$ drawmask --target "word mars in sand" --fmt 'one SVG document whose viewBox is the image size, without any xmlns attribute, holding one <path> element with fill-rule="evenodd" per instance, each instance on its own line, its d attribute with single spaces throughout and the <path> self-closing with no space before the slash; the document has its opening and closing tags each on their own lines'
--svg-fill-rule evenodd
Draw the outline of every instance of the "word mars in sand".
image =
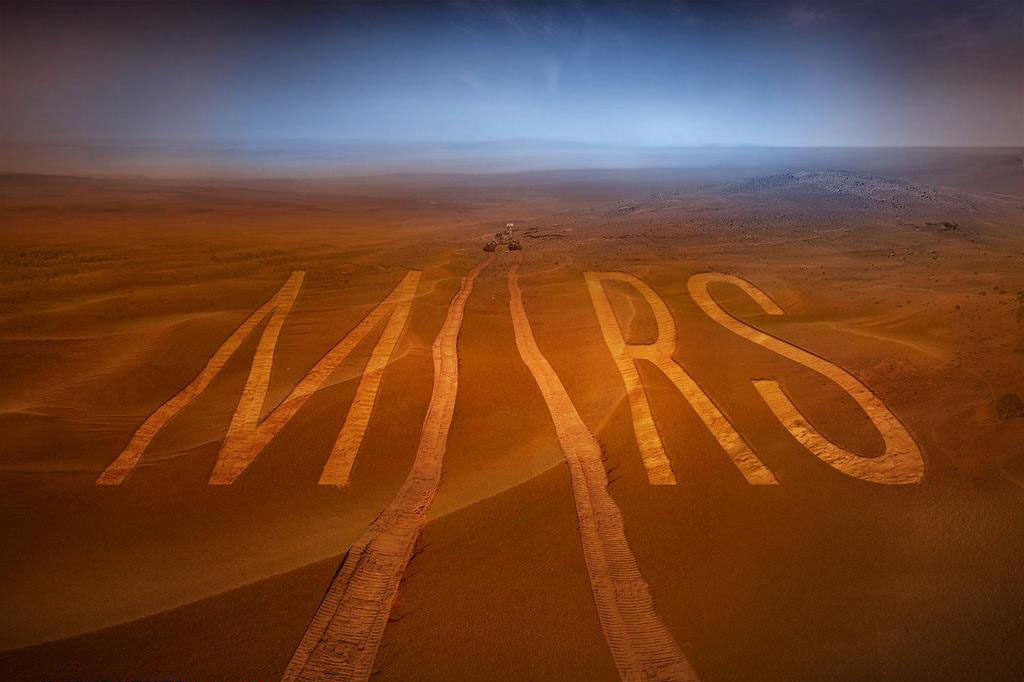
<svg viewBox="0 0 1024 682">
<path fill-rule="evenodd" d="M 143 680 L 214 682 L 1018 682 L 1024 678 L 1024 14 L 1020 0 L 634 2 L 531 0 L 424 2 L 11 0 L 0 11 L 0 606 L 0 682 Z"/>
</svg>

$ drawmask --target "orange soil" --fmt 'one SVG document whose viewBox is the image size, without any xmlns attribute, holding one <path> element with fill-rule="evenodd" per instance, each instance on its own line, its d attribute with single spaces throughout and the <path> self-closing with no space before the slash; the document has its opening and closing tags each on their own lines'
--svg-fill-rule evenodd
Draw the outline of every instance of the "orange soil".
<svg viewBox="0 0 1024 682">
<path fill-rule="evenodd" d="M 511 219 L 526 255 L 510 293 L 507 251 L 479 276 L 460 323 L 458 382 L 443 459 L 431 457 L 420 503 L 400 534 L 356 646 L 359 675 L 381 680 L 529 679 L 612 680 L 630 676 L 677 645 L 670 668 L 705 680 L 1016 680 L 1021 666 L 1024 481 L 1024 419 L 999 416 L 999 398 L 1024 392 L 1024 336 L 1017 292 L 1024 289 L 1020 199 L 982 194 L 903 209 L 760 189 L 680 190 L 654 174 L 370 182 L 354 190 L 328 183 L 243 185 L 5 177 L 0 266 L 0 512 L 2 524 L 0 668 L 10 680 L 92 677 L 281 678 L 320 604 L 360 552 L 368 529 L 383 527 L 416 468 L 435 379 L 433 348 L 463 279 L 484 257 L 481 246 Z M 357 327 L 367 332 L 320 374 L 302 404 L 227 485 L 208 485 L 235 417 L 264 424 Z M 420 272 L 406 320 L 375 311 L 410 271 Z M 664 307 L 626 281 L 604 283 L 612 321 L 594 303 L 586 272 L 636 276 Z M 144 434 L 133 469 L 120 485 L 95 485 L 127 446 Z M 651 345 L 628 360 L 640 391 L 632 401 L 606 331 L 622 329 L 621 353 Z M 754 485 L 727 443 L 743 442 L 777 485 Z M 528 313 L 532 374 L 519 353 L 513 301 Z M 676 485 L 651 485 L 648 429 Z M 267 308 L 295 271 L 305 273 L 289 310 Z M 574 412 L 579 439 L 560 439 L 554 422 Z M 563 388 L 552 412 L 535 377 Z M 352 420 L 364 431 L 357 449 L 338 438 Z M 161 408 L 202 375 L 206 383 L 171 408 Z M 615 557 L 604 580 L 597 549 Z M 956 220 L 958 231 L 936 231 L 936 220 Z M 648 409 L 637 427 L 637 396 Z"/>
</svg>

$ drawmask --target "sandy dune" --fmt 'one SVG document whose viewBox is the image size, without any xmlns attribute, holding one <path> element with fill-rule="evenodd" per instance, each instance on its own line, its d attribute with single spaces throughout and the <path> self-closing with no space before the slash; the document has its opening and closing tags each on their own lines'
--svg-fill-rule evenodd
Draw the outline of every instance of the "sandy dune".
<svg viewBox="0 0 1024 682">
<path fill-rule="evenodd" d="M 787 168 L 684 173 L 645 171 L 247 183 L 4 177 L 0 283 L 0 509 L 3 525 L 0 654 L 5 679 L 93 678 L 310 679 L 337 670 L 349 680 L 535 679 L 870 680 L 905 679 L 1010 681 L 1019 678 L 1024 591 L 1020 579 L 1024 420 L 1013 410 L 1023 391 L 1023 207 L 1014 177 L 963 179 L 966 165 L 888 178 L 870 169 L 786 178 Z M 482 271 L 483 245 L 511 219 L 523 248 L 522 265 L 505 249 Z"/>
</svg>

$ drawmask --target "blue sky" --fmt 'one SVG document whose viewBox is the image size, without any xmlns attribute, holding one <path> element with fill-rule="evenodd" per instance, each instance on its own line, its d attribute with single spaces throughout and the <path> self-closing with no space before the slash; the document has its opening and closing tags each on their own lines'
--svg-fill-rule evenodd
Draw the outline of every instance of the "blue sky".
<svg viewBox="0 0 1024 682">
<path fill-rule="evenodd" d="M 431 3 L 338 2 L 271 4 L 199 2 L 8 3 L 0 27 L 1 137 L 8 140 L 248 142 L 295 139 L 335 141 L 461 143 L 513 139 L 578 141 L 606 145 L 1024 145 L 1024 10 L 1018 0 L 962 2 L 766 2 L 563 3 L 474 1 Z"/>
</svg>

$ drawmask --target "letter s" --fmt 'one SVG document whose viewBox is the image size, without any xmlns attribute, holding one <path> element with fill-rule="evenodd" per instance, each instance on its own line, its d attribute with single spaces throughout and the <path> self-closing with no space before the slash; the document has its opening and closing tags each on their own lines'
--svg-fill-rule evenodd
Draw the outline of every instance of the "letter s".
<svg viewBox="0 0 1024 682">
<path fill-rule="evenodd" d="M 730 331 L 758 345 L 808 368 L 827 378 L 839 386 L 857 402 L 878 430 L 884 440 L 885 450 L 881 456 L 870 458 L 860 456 L 833 443 L 816 430 L 802 414 L 776 380 L 754 380 L 754 385 L 771 410 L 794 438 L 820 459 L 845 474 L 867 481 L 886 484 L 910 484 L 920 482 L 924 472 L 924 461 L 919 448 L 906 428 L 880 399 L 864 383 L 848 372 L 825 359 L 751 326 L 734 317 L 715 302 L 708 290 L 709 285 L 716 282 L 732 284 L 742 289 L 769 315 L 783 315 L 783 310 L 762 291 L 744 279 L 720 273 L 701 273 L 691 277 L 687 284 L 691 297 L 713 320 Z"/>
</svg>

